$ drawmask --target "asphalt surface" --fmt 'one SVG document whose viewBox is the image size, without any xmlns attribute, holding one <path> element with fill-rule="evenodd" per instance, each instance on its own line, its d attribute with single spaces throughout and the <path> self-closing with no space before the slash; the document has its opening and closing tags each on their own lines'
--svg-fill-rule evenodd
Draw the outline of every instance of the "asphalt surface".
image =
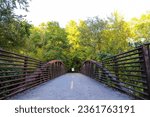
<svg viewBox="0 0 150 117">
<path fill-rule="evenodd" d="M 59 77 L 49 81 L 33 88 L 25 91 L 14 96 L 8 99 L 13 100 L 131 100 L 132 98 L 113 89 L 108 87 L 101 83 L 82 74 L 78 73 L 68 73 Z"/>
</svg>

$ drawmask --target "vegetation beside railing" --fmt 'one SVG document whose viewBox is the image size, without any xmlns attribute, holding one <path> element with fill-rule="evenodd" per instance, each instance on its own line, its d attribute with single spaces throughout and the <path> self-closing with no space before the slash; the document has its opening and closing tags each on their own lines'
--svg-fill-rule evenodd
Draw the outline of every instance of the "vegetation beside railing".
<svg viewBox="0 0 150 117">
<path fill-rule="evenodd" d="M 150 44 L 146 44 L 144 45 L 139 47 L 133 50 L 120 54 L 114 56 L 106 59 L 104 60 L 100 63 L 93 61 L 85 61 L 81 69 L 81 72 L 89 76 L 98 80 L 103 83 L 107 84 L 107 85 L 117 89 L 126 93 L 133 96 L 138 99 L 150 99 Z"/>
<path fill-rule="evenodd" d="M 52 79 L 65 73 L 65 69 L 64 65 L 61 61 L 57 60 L 54 60 L 47 63 L 43 63 L 43 62 L 36 59 L 31 58 L 26 56 L 24 56 L 17 54 L 9 52 L 2 50 L 0 50 L 0 99 L 5 99 L 17 93 L 25 90 L 35 86 L 44 82 L 48 80 Z"/>
</svg>

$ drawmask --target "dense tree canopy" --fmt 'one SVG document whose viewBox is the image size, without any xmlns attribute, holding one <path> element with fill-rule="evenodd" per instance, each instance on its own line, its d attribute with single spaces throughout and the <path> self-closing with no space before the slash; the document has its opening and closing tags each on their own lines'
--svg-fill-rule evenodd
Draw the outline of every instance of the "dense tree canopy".
<svg viewBox="0 0 150 117">
<path fill-rule="evenodd" d="M 85 20 L 81 20 L 78 22 L 72 20 L 67 24 L 65 28 L 60 27 L 58 22 L 50 21 L 46 23 L 42 23 L 38 26 L 31 25 L 26 21 L 22 15 L 16 15 L 14 12 L 15 9 L 20 9 L 27 10 L 29 4 L 28 0 L 1 0 L 0 3 L 0 48 L 8 50 L 15 51 L 40 59 L 44 61 L 48 61 L 54 59 L 58 59 L 64 61 L 69 68 L 74 67 L 79 70 L 79 64 L 85 60 L 92 59 L 99 61 L 104 58 L 116 54 L 126 51 L 142 43 L 150 42 L 150 13 L 145 14 L 138 18 L 133 18 L 130 22 L 125 21 L 123 17 L 118 14 L 118 12 L 114 12 L 111 16 L 105 19 L 98 17 L 89 18 Z"/>
<path fill-rule="evenodd" d="M 28 5 L 28 1 L 26 0 L 0 0 L 0 47 L 5 49 L 10 50 L 10 49 L 16 51 L 21 50 L 24 45 L 25 42 L 29 35 L 29 30 L 30 26 L 27 21 L 26 21 L 22 15 L 16 15 L 14 12 L 14 10 L 19 8 L 27 11 Z"/>
<path fill-rule="evenodd" d="M 66 51 L 67 51 L 69 46 L 68 43 L 66 36 L 67 36 L 65 30 L 59 26 L 60 25 L 56 22 L 49 22 L 45 23 L 47 24 L 43 23 L 38 27 L 32 27 L 31 29 L 31 33 L 26 45 L 27 53 L 28 54 L 34 57 L 39 58 L 45 61 L 51 60 L 54 59 L 65 60 Z"/>
</svg>

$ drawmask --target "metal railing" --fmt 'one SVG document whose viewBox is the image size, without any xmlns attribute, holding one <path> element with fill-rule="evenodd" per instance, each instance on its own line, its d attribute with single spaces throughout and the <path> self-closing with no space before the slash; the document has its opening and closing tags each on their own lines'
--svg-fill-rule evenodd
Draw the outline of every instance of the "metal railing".
<svg viewBox="0 0 150 117">
<path fill-rule="evenodd" d="M 85 61 L 82 66 L 81 71 L 83 73 L 101 82 L 106 84 L 111 87 L 115 88 L 128 94 L 133 96 L 138 99 L 150 99 L 150 44 L 146 44 L 144 45 L 139 47 L 133 50 L 120 54 L 114 56 L 106 59 L 100 63 L 99 63 L 95 61 Z"/>
<path fill-rule="evenodd" d="M 30 88 L 40 84 L 54 78 L 59 76 L 65 73 L 65 69 L 64 65 L 61 61 L 57 60 L 53 60 L 47 63 L 43 63 L 42 61 L 25 56 L 9 52 L 2 50 L 0 50 L 0 99 L 5 99 L 15 94 Z"/>
</svg>

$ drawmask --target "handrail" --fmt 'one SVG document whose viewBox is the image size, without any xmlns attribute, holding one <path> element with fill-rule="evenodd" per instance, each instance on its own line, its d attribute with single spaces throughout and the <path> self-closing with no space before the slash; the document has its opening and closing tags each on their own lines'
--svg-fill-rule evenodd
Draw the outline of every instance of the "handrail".
<svg viewBox="0 0 150 117">
<path fill-rule="evenodd" d="M 95 79 L 101 82 L 106 84 L 111 87 L 118 89 L 118 90 L 126 93 L 133 96 L 137 99 L 150 99 L 150 43 L 146 44 L 144 44 L 144 45 L 134 49 L 127 52 L 122 53 L 109 58 L 104 60 L 100 63 L 92 60 L 85 61 L 82 65 L 81 70 L 82 73 Z"/>
<path fill-rule="evenodd" d="M 40 84 L 49 80 L 57 77 L 65 73 L 66 72 L 65 67 L 62 61 L 58 60 L 53 60 L 46 63 L 43 62 L 39 60 L 31 58 L 31 57 L 21 55 L 10 52 L 5 51 L 0 49 L 0 99 L 5 99 L 13 95 L 30 88 Z"/>
</svg>

